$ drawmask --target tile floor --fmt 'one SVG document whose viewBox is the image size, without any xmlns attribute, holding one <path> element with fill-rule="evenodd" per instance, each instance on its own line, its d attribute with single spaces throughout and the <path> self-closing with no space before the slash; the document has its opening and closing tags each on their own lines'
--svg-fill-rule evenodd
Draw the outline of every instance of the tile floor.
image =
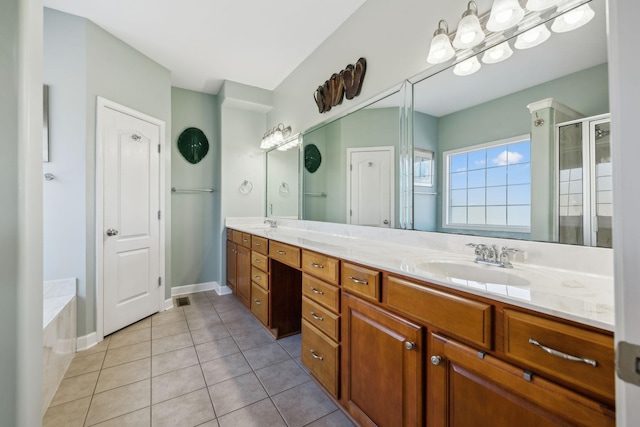
<svg viewBox="0 0 640 427">
<path fill-rule="evenodd" d="M 212 291 L 189 295 L 191 305 L 172 309 L 153 315 L 109 336 L 92 348 L 76 354 L 43 420 L 44 427 L 103 426 L 169 426 L 173 427 L 288 426 L 336 427 L 353 425 L 301 367 L 300 334 L 276 341 L 234 296 L 219 296 Z"/>
</svg>

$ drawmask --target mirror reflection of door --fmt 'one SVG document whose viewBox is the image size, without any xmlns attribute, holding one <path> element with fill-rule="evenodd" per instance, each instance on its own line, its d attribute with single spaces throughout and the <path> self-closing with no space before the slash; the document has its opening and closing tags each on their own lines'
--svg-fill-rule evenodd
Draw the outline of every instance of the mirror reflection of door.
<svg viewBox="0 0 640 427">
<path fill-rule="evenodd" d="M 347 149 L 348 166 L 347 175 L 347 220 L 349 224 L 383 227 L 393 227 L 394 220 L 393 216 L 394 186 L 394 169 L 393 165 L 394 147 L 369 147 L 367 148 Z"/>
</svg>

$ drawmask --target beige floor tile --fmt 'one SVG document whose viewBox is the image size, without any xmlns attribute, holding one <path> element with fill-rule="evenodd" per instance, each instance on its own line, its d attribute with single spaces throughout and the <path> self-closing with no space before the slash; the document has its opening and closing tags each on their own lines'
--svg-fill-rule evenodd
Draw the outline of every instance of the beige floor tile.
<svg viewBox="0 0 640 427">
<path fill-rule="evenodd" d="M 85 356 L 96 353 L 107 351 L 109 343 L 110 343 L 110 336 L 106 337 L 102 340 L 102 341 L 91 347 L 87 349 L 80 350 L 75 354 L 78 355 Z"/>
<path fill-rule="evenodd" d="M 194 330 L 205 328 L 208 328 L 223 324 L 221 319 L 216 315 L 210 315 L 205 317 L 189 317 L 188 320 L 189 329 L 193 331 Z"/>
<path fill-rule="evenodd" d="M 151 319 L 152 323 L 152 326 L 157 326 L 161 324 L 169 323 L 174 322 L 181 320 L 185 320 L 184 311 L 180 308 L 173 308 L 157 314 L 153 315 Z"/>
<path fill-rule="evenodd" d="M 157 339 L 179 334 L 189 332 L 189 328 L 187 324 L 186 320 L 179 320 L 179 321 L 167 323 L 152 327 L 152 339 Z"/>
<path fill-rule="evenodd" d="M 135 361 L 119 365 L 109 368 L 103 369 L 100 373 L 96 388 L 95 393 L 99 393 L 125 385 L 134 383 L 151 377 L 151 358 L 146 358 Z"/>
<path fill-rule="evenodd" d="M 201 364 L 207 385 L 210 386 L 223 381 L 229 379 L 251 372 L 251 368 L 241 353 L 237 353 L 232 355 L 217 359 Z"/>
<path fill-rule="evenodd" d="M 249 373 L 214 385 L 208 388 L 214 407 L 215 412 L 218 417 L 236 410 L 266 398 L 267 394 L 258 379 L 254 373 Z"/>
<path fill-rule="evenodd" d="M 286 424 L 280 415 L 278 411 L 270 399 L 265 399 L 258 402 L 238 410 L 222 416 L 218 418 L 220 427 L 262 427 L 266 426 L 273 427 L 286 427 Z"/>
<path fill-rule="evenodd" d="M 311 423 L 306 426 L 308 427 L 357 427 L 349 419 L 341 410 L 336 410 L 330 414 L 323 417 L 318 420 Z"/>
<path fill-rule="evenodd" d="M 302 370 L 294 360 L 290 359 L 289 360 L 257 370 L 256 374 L 264 386 L 270 396 L 277 394 L 294 387 L 302 384 L 311 380 L 308 374 Z"/>
<path fill-rule="evenodd" d="M 94 395 L 89 410 L 87 417 L 87 425 L 92 425 L 141 409 L 150 405 L 150 380 L 148 379 L 136 383 L 127 385 L 101 393 Z"/>
<path fill-rule="evenodd" d="M 220 314 L 226 311 L 235 309 L 243 307 L 234 297 L 230 297 L 232 298 L 216 301 L 212 301 L 214 307 L 216 311 Z"/>
<path fill-rule="evenodd" d="M 263 328 L 237 334 L 232 334 L 237 344 L 242 351 L 263 345 L 270 344 L 275 342 L 275 339 Z"/>
<path fill-rule="evenodd" d="M 264 345 L 246 350 L 243 353 L 248 362 L 254 370 L 260 369 L 274 364 L 280 362 L 291 359 L 291 357 L 281 346 L 274 342 L 274 343 Z"/>
<path fill-rule="evenodd" d="M 198 425 L 197 427 L 219 427 L 219 425 L 218 421 L 214 419 L 215 420 L 212 420 L 203 424 Z"/>
<path fill-rule="evenodd" d="M 151 317 L 153 316 L 149 316 L 118 331 L 116 333 L 127 331 L 130 331 L 142 329 L 151 327 Z"/>
<path fill-rule="evenodd" d="M 239 348 L 236 344 L 232 337 L 228 337 L 196 345 L 195 349 L 200 363 L 202 363 L 240 352 Z"/>
<path fill-rule="evenodd" d="M 182 348 L 193 346 L 193 341 L 190 333 L 186 332 L 180 334 L 158 339 L 152 341 L 152 354 L 153 356 L 157 355 Z"/>
<path fill-rule="evenodd" d="M 252 331 L 257 329 L 266 332 L 262 324 L 255 318 L 248 317 L 245 319 L 237 319 L 224 324 L 232 335 L 240 334 Z"/>
<path fill-rule="evenodd" d="M 146 407 L 133 412 L 131 412 L 126 414 L 95 425 L 97 427 L 149 427 L 151 424 L 151 407 Z"/>
<path fill-rule="evenodd" d="M 82 427 L 91 401 L 91 397 L 86 397 L 53 407 L 50 407 L 47 411 L 43 419 L 43 427 Z"/>
<path fill-rule="evenodd" d="M 194 347 L 187 347 L 185 348 L 153 356 L 151 362 L 151 368 L 152 376 L 156 376 L 187 367 L 197 365 L 199 364 L 198 357 Z"/>
<path fill-rule="evenodd" d="M 194 366 L 171 372 L 158 376 L 152 378 L 152 404 L 156 404 L 193 391 L 206 387 L 200 366 Z"/>
<path fill-rule="evenodd" d="M 223 322 L 227 323 L 231 323 L 235 321 L 241 320 L 252 319 L 254 318 L 252 313 L 243 306 L 241 306 L 236 308 L 221 312 L 219 315 Z"/>
<path fill-rule="evenodd" d="M 211 420 L 216 419 L 207 389 L 202 389 L 197 391 L 177 397 L 173 399 L 157 404 L 152 407 L 152 427 L 159 427 L 196 426 Z"/>
<path fill-rule="evenodd" d="M 117 348 L 112 350 L 108 350 L 105 359 L 103 366 L 103 369 L 125 363 L 149 357 L 151 356 L 151 341 Z"/>
<path fill-rule="evenodd" d="M 297 334 L 292 336 L 291 336 L 278 340 L 279 345 L 285 349 L 292 357 L 301 356 L 301 334 Z"/>
<path fill-rule="evenodd" d="M 216 340 L 227 337 L 230 337 L 230 334 L 227 328 L 224 324 L 219 324 L 209 327 L 191 331 L 192 337 L 195 345 L 200 344 Z"/>
<path fill-rule="evenodd" d="M 62 380 L 50 405 L 51 407 L 89 396 L 93 394 L 98 377 L 99 371 L 89 373 Z"/>
<path fill-rule="evenodd" d="M 100 370 L 102 366 L 106 354 L 106 350 L 102 352 L 94 353 L 85 356 L 80 353 L 77 353 L 71 362 L 65 374 L 65 378 L 69 378 L 75 376 Z"/>
<path fill-rule="evenodd" d="M 109 350 L 111 350 L 128 345 L 149 341 L 151 340 L 151 328 L 141 328 L 143 329 L 129 330 L 116 332 L 111 338 L 111 341 L 109 345 Z"/>
<path fill-rule="evenodd" d="M 312 381 L 300 385 L 272 397 L 274 403 L 287 423 L 291 427 L 300 427 L 308 424 L 338 409 L 334 402 Z"/>
<path fill-rule="evenodd" d="M 194 306 L 186 306 L 182 308 L 187 319 L 194 316 L 202 316 L 207 317 L 205 316 L 212 315 L 217 316 L 217 312 L 212 305 L 208 306 L 204 305 L 198 305 Z"/>
</svg>

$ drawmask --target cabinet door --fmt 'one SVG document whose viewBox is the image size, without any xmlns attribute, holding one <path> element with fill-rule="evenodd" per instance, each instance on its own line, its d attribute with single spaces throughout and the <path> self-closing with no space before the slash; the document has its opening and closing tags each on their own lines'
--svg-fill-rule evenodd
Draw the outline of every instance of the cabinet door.
<svg viewBox="0 0 640 427">
<path fill-rule="evenodd" d="M 236 275 L 237 253 L 237 244 L 233 243 L 231 240 L 227 240 L 226 245 L 226 280 L 227 284 L 231 289 L 236 294 Z"/>
<path fill-rule="evenodd" d="M 236 271 L 237 275 L 236 279 L 237 295 L 239 300 L 249 308 L 250 308 L 251 285 L 250 274 L 251 266 L 250 253 L 250 249 L 240 245 L 237 245 L 237 256 Z"/>
<path fill-rule="evenodd" d="M 428 425 L 432 427 L 452 426 L 460 427 L 484 425 L 529 427 L 562 426 L 594 426 L 602 427 L 615 425 L 615 416 L 613 410 L 565 388 L 535 375 L 530 376 L 521 369 L 452 340 L 433 334 L 431 338 L 427 373 Z"/>
<path fill-rule="evenodd" d="M 423 421 L 423 366 L 422 355 L 424 351 L 422 327 L 407 321 L 385 311 L 378 307 L 347 294 L 343 294 L 343 378 L 343 396 L 344 404 L 352 416 L 362 425 L 375 425 L 383 427 L 410 426 L 421 426 Z"/>
</svg>

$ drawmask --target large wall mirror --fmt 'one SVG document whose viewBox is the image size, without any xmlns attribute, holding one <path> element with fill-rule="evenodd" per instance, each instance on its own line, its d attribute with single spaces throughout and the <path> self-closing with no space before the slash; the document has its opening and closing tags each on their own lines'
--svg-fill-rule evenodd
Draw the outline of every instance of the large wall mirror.
<svg viewBox="0 0 640 427">
<path fill-rule="evenodd" d="M 473 74 L 461 76 L 453 72 L 460 60 L 453 58 L 451 67 L 437 66 L 368 102 L 362 108 L 304 132 L 301 218 L 318 221 L 512 238 L 611 247 L 611 168 L 609 150 L 609 110 L 605 0 L 594 0 L 588 3 L 595 15 L 586 25 L 569 32 L 552 33 L 544 43 L 528 49 L 516 49 L 517 29 L 507 41 L 513 53 L 504 62 L 484 63 L 482 50 L 476 57 L 481 68 Z M 557 13 L 554 7 L 542 14 L 542 21 L 549 30 Z"/>
<path fill-rule="evenodd" d="M 284 218 L 295 219 L 299 219 L 300 189 L 300 145 L 293 146 L 284 144 L 282 146 L 274 148 L 266 153 L 267 182 L 266 201 L 266 216 Z"/>
</svg>

